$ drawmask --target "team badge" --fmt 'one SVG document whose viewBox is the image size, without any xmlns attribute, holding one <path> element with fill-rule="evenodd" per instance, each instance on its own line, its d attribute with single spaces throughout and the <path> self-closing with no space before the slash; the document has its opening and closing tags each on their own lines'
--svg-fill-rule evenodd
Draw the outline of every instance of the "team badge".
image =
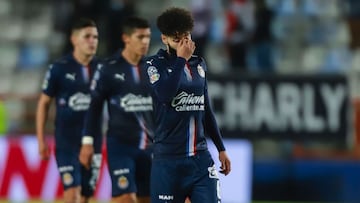
<svg viewBox="0 0 360 203">
<path fill-rule="evenodd" d="M 197 67 L 198 72 L 200 76 L 204 78 L 205 76 L 205 72 L 202 66 L 199 64 Z"/>
<path fill-rule="evenodd" d="M 150 81 L 151 84 L 153 84 L 159 80 L 160 78 L 160 74 L 158 72 L 157 68 L 153 66 L 149 66 L 147 71 Z"/>
<path fill-rule="evenodd" d="M 122 189 L 123 189 L 127 188 L 129 184 L 128 179 L 124 176 L 120 176 L 118 179 L 118 187 Z"/>
<path fill-rule="evenodd" d="M 69 173 L 64 173 L 62 176 L 63 181 L 64 185 L 71 185 L 73 182 L 73 178 L 71 174 Z"/>
</svg>

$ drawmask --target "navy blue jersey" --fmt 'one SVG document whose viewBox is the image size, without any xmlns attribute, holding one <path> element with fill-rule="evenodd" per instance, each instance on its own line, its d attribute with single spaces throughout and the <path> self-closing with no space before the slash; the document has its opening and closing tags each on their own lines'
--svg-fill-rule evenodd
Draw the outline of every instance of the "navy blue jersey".
<svg viewBox="0 0 360 203">
<path fill-rule="evenodd" d="M 195 155 L 199 151 L 207 150 L 207 146 L 205 136 L 205 132 L 210 136 L 219 151 L 225 150 L 209 101 L 207 90 L 206 74 L 206 64 L 202 58 L 194 56 L 187 62 L 184 58 L 176 57 L 175 55 L 171 56 L 164 50 L 160 50 L 156 55 L 149 57 L 146 61 L 146 66 L 149 78 L 152 88 L 152 94 L 153 98 L 155 126 L 154 139 L 154 157 L 186 157 Z"/>
<path fill-rule="evenodd" d="M 85 116 L 90 104 L 90 83 L 92 76 L 92 74 L 98 66 L 100 64 L 98 60 L 92 60 L 87 68 L 77 62 L 71 53 L 52 64 L 47 71 L 42 88 L 44 94 L 55 98 L 56 104 L 55 132 L 56 146 L 57 149 L 76 150 L 78 151 L 81 145 L 82 130 Z M 101 144 L 101 140 L 96 142 L 96 151 L 100 150 Z"/>
<path fill-rule="evenodd" d="M 148 137 L 148 131 L 145 126 L 147 126 L 143 115 L 152 111 L 152 99 L 150 93 L 149 94 L 150 88 L 146 71 L 143 70 L 143 61 L 137 66 L 130 65 L 119 53 L 106 61 L 103 67 L 96 72 L 91 86 L 91 102 L 89 112 L 85 124 L 84 135 L 96 137 L 99 136 L 99 131 L 97 123 L 100 123 L 101 108 L 106 100 L 109 116 L 107 132 L 107 137 L 116 137 L 121 143 L 126 144 L 144 149 L 150 144 Z"/>
</svg>

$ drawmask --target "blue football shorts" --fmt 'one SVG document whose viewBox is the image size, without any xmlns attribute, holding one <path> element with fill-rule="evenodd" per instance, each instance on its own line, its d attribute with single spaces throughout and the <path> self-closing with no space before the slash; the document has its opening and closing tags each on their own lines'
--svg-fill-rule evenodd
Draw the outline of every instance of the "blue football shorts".
<svg viewBox="0 0 360 203">
<path fill-rule="evenodd" d="M 203 151 L 193 156 L 184 158 L 157 158 L 153 160 L 151 174 L 151 203 L 183 203 L 188 196 L 192 203 L 218 203 L 222 201 L 220 199 L 218 174 L 215 167 L 213 159 L 208 151 Z"/>
<path fill-rule="evenodd" d="M 81 186 L 81 195 L 88 197 L 92 196 L 94 192 L 100 169 L 102 155 L 99 153 L 94 154 L 92 162 L 90 169 L 87 169 L 80 164 L 79 159 L 79 152 L 75 151 L 56 149 L 55 154 L 57 164 L 59 172 L 60 172 L 60 176 L 64 190 L 72 187 Z"/>
<path fill-rule="evenodd" d="M 150 183 L 151 157 L 151 150 L 142 150 L 137 147 L 119 143 L 108 138 L 107 143 L 107 154 L 109 169 L 112 185 L 112 197 L 120 196 L 120 195 L 128 193 L 136 193 L 140 197 L 146 197 L 150 195 Z"/>
</svg>

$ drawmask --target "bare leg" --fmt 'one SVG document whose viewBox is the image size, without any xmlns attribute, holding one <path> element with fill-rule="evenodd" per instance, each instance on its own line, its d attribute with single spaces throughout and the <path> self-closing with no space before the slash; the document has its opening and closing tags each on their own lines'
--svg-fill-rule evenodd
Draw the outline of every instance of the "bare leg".
<svg viewBox="0 0 360 203">
<path fill-rule="evenodd" d="M 89 197 L 81 196 L 81 203 L 89 203 L 89 199 L 91 199 Z"/>
<path fill-rule="evenodd" d="M 81 187 L 79 186 L 75 187 L 73 187 L 69 188 L 64 191 L 64 202 L 67 203 L 80 203 L 81 197 L 80 193 Z"/>
<path fill-rule="evenodd" d="M 151 201 L 150 202 L 150 197 L 138 197 L 138 203 L 150 203 Z"/>
</svg>

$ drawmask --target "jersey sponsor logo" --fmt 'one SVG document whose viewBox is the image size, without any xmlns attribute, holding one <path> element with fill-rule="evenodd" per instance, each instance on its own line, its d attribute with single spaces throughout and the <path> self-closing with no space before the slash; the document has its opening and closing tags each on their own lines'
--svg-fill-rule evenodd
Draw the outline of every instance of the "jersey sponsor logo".
<svg viewBox="0 0 360 203">
<path fill-rule="evenodd" d="M 153 84 L 159 80 L 160 78 L 160 74 L 158 72 L 157 68 L 153 66 L 149 66 L 147 71 L 150 81 L 151 84 Z"/>
<path fill-rule="evenodd" d="M 158 195 L 158 198 L 161 200 L 174 200 L 174 196 L 172 195 L 165 195 L 161 194 L 163 195 Z"/>
<path fill-rule="evenodd" d="M 195 95 L 192 93 L 190 94 L 184 91 L 175 96 L 171 103 L 171 106 L 175 108 L 175 110 L 179 112 L 182 111 L 204 111 L 204 95 Z"/>
<path fill-rule="evenodd" d="M 70 80 L 75 81 L 76 74 L 74 73 L 66 73 L 65 75 L 65 79 L 66 78 Z"/>
<path fill-rule="evenodd" d="M 218 174 L 216 170 L 215 165 L 214 165 L 210 167 L 208 167 L 209 177 L 209 178 L 213 178 L 218 179 Z"/>
<path fill-rule="evenodd" d="M 126 189 L 129 185 L 129 181 L 128 180 L 125 176 L 122 176 L 118 178 L 118 187 L 122 189 Z"/>
<path fill-rule="evenodd" d="M 79 92 L 70 97 L 68 103 L 69 107 L 75 111 L 83 111 L 88 109 L 90 104 L 91 99 L 89 94 L 86 94 Z"/>
<path fill-rule="evenodd" d="M 199 64 L 197 67 L 198 72 L 201 77 L 204 78 L 205 76 L 205 72 L 202 66 Z"/>
<path fill-rule="evenodd" d="M 153 109 L 152 104 L 152 100 L 151 96 L 145 96 L 147 97 L 140 95 L 135 95 L 131 93 L 129 93 L 120 99 L 120 105 L 124 110 L 126 112 L 135 112 L 146 111 L 150 111 Z"/>
</svg>

